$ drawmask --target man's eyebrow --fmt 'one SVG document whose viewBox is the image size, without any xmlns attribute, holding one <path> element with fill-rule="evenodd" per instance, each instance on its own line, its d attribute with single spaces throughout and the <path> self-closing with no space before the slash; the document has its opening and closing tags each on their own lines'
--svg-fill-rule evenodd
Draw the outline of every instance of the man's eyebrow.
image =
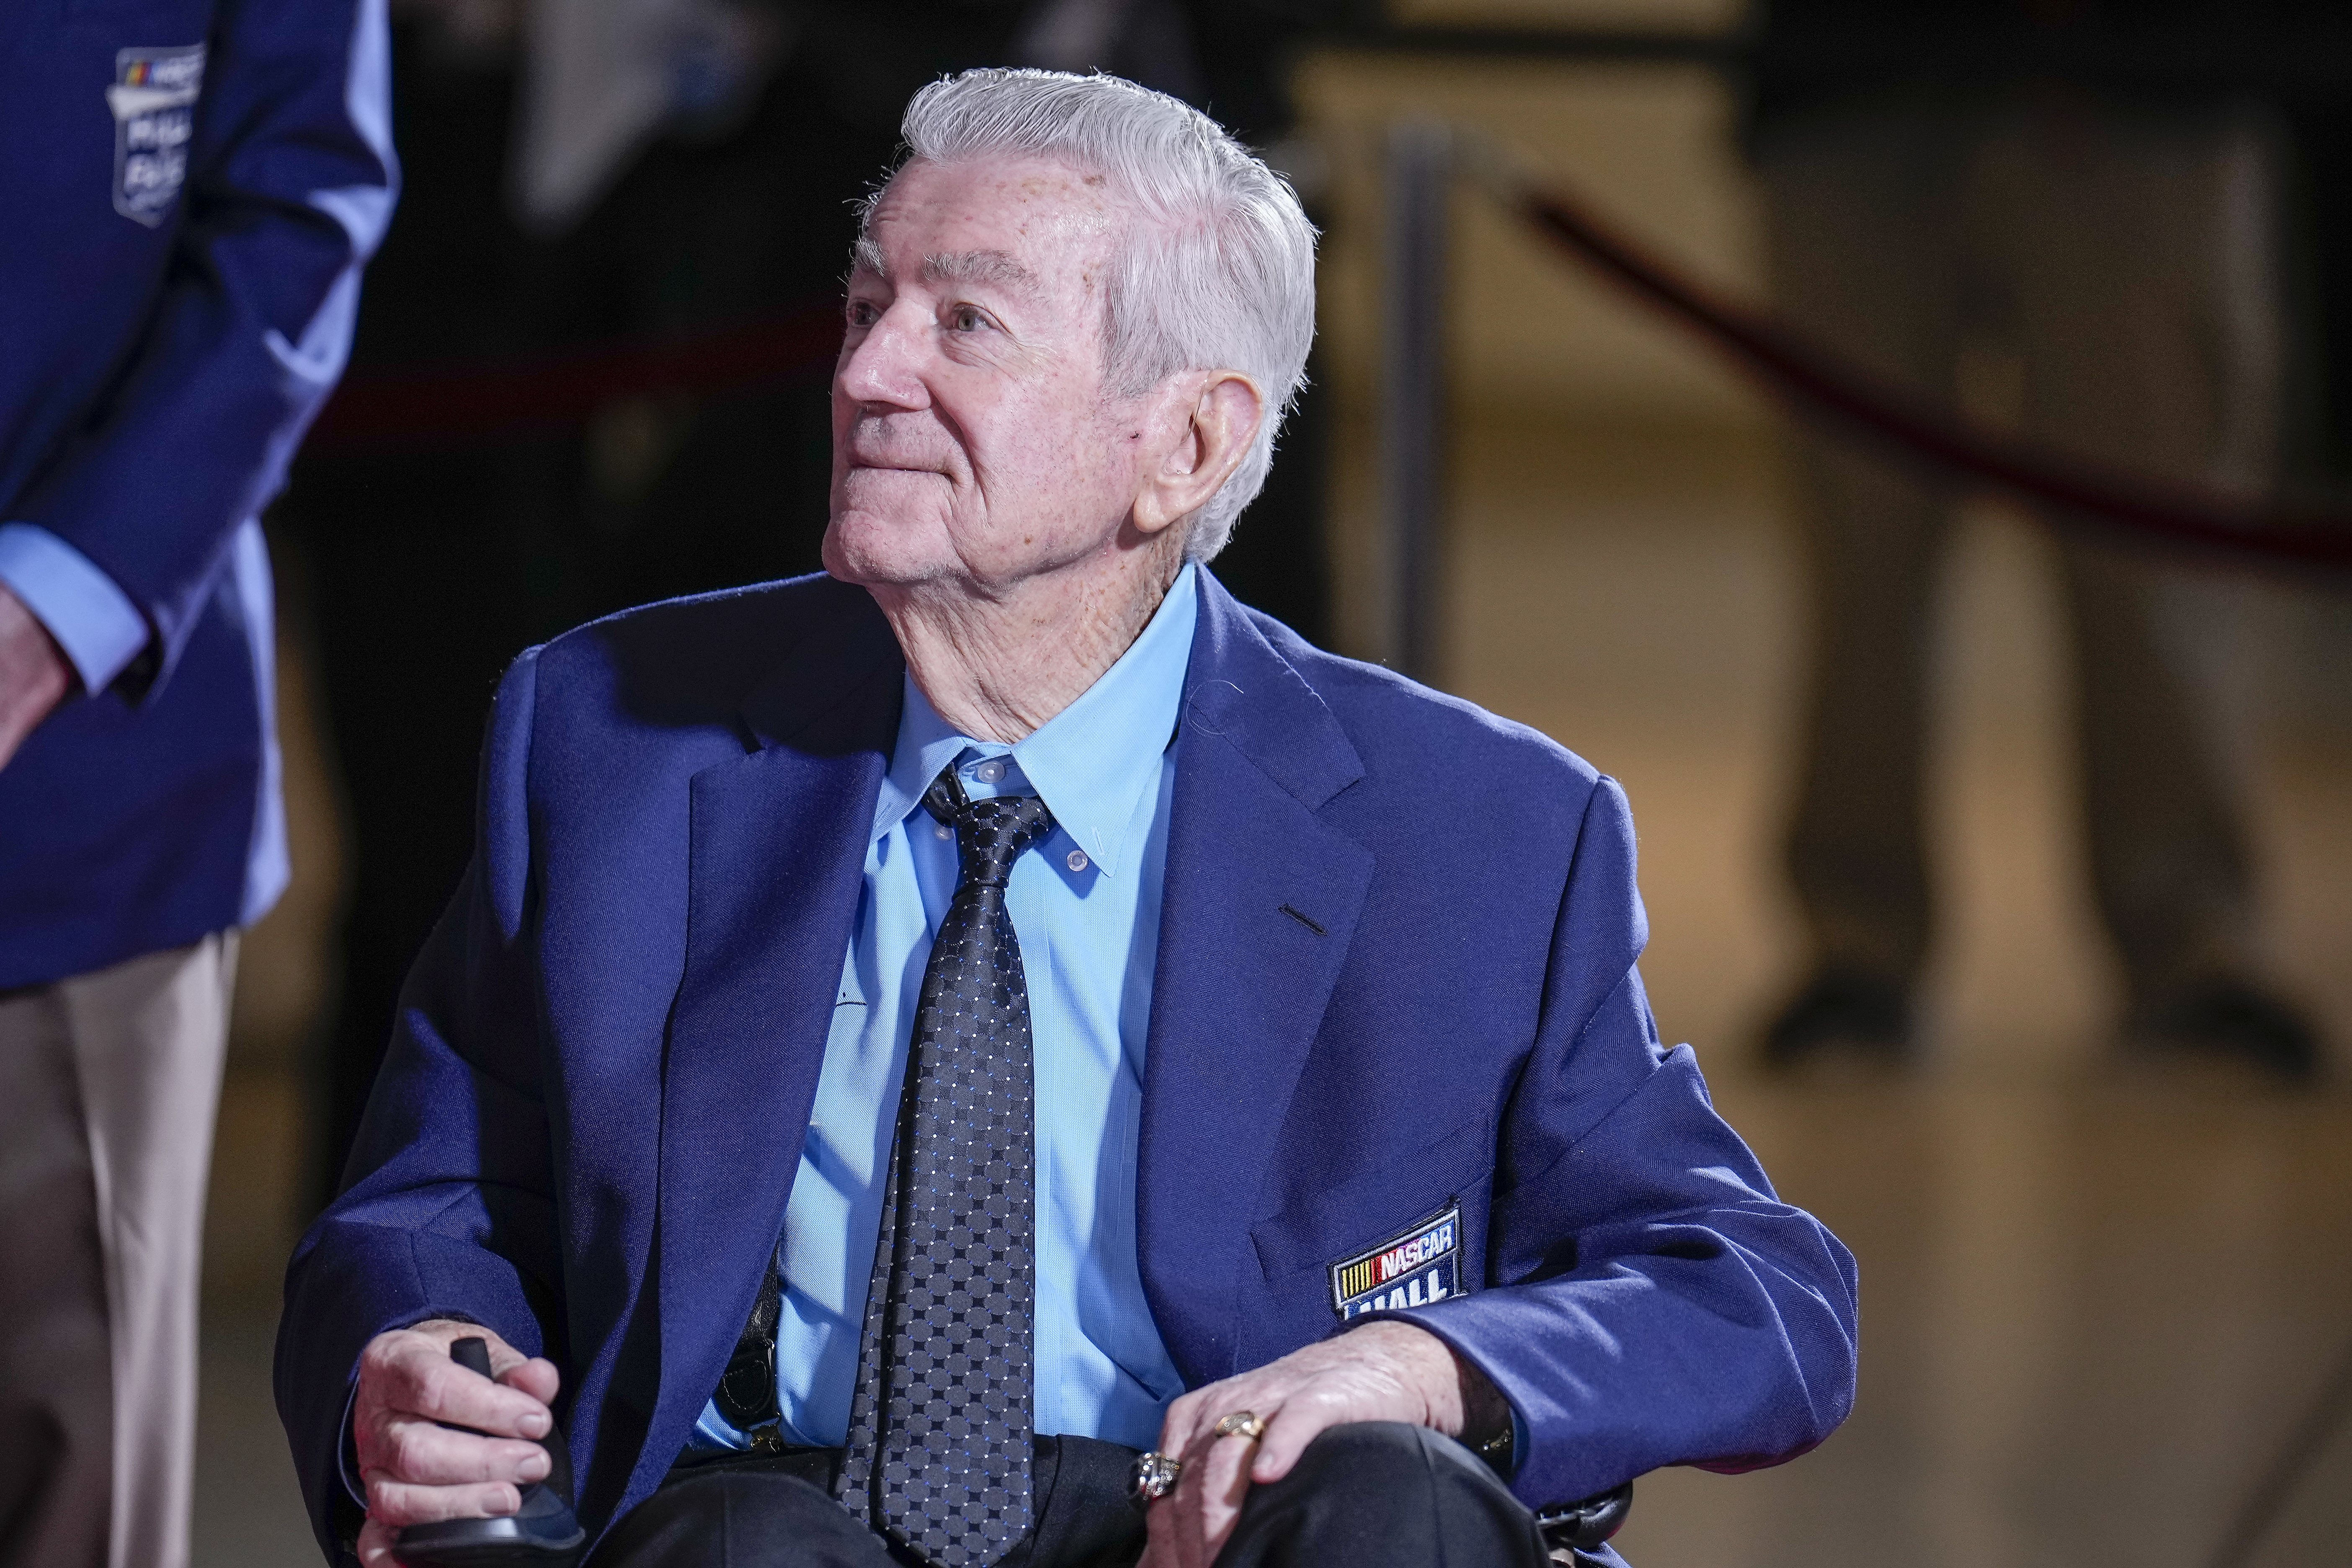
<svg viewBox="0 0 2352 1568">
<path fill-rule="evenodd" d="M 1034 296 L 1042 289 L 1038 276 L 1009 254 L 999 250 L 979 250 L 966 252 L 927 255 L 922 265 L 923 279 L 931 283 L 954 282 L 994 284 Z"/>
<path fill-rule="evenodd" d="M 929 254 L 924 258 L 919 274 L 924 281 L 934 285 L 955 282 L 995 284 L 1034 298 L 1043 292 L 1039 276 L 1005 251 L 984 249 L 966 252 Z M 865 274 L 887 281 L 890 270 L 880 245 L 870 237 L 862 237 L 854 244 L 852 275 Z"/>
</svg>

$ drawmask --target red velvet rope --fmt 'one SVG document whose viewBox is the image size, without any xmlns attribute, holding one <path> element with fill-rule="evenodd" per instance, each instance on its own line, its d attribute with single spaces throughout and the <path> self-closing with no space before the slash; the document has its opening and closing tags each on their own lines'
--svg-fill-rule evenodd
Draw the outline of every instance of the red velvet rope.
<svg viewBox="0 0 2352 1568">
<path fill-rule="evenodd" d="M 769 318 L 672 338 L 629 342 L 505 363 L 469 362 L 359 374 L 346 380 L 310 432 L 308 450 L 332 455 L 478 447 L 576 425 L 603 405 L 622 398 L 667 393 L 723 394 L 831 365 L 839 347 L 843 321 L 837 301 L 827 300 Z"/>
<path fill-rule="evenodd" d="M 1764 384 L 1948 470 L 2000 486 L 2045 507 L 2053 521 L 2277 563 L 2352 570 L 2352 512 L 2289 501 L 2244 502 L 2188 486 L 2163 483 L 1981 429 L 1810 344 L 1762 313 L 1725 300 L 1650 257 L 1561 196 L 1523 188 L 1506 197 L 1529 224 L 1566 250 L 1700 333 Z M 841 327 L 837 307 L 828 300 L 770 318 L 681 337 L 626 342 L 502 363 L 473 362 L 357 375 L 347 380 L 310 431 L 310 450 L 333 455 L 476 447 L 569 426 L 616 399 L 665 393 L 724 394 L 828 365 L 837 351 Z"/>
<path fill-rule="evenodd" d="M 1985 430 L 1932 407 L 1914 394 L 1817 349 L 1764 314 L 1725 300 L 1641 251 L 1558 195 L 1521 188 L 1505 196 L 1528 223 L 1564 249 L 1698 331 L 1769 390 L 1782 393 L 1949 471 L 1997 485 L 2046 507 L 2053 521 L 2277 563 L 2352 569 L 2352 512 L 2284 501 L 2246 503 L 2192 487 L 2167 484 Z"/>
</svg>

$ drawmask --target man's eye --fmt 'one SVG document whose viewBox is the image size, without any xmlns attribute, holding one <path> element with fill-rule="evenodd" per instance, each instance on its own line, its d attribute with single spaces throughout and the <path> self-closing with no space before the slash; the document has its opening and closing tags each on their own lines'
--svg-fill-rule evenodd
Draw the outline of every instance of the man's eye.
<svg viewBox="0 0 2352 1568">
<path fill-rule="evenodd" d="M 846 304 L 845 310 L 846 319 L 850 325 L 862 328 L 873 325 L 878 319 L 879 311 L 869 300 L 853 300 Z"/>
<path fill-rule="evenodd" d="M 977 309 L 970 306 L 957 307 L 951 314 L 951 324 L 954 330 L 961 331 L 974 331 L 982 330 L 990 324 L 986 316 Z"/>
</svg>

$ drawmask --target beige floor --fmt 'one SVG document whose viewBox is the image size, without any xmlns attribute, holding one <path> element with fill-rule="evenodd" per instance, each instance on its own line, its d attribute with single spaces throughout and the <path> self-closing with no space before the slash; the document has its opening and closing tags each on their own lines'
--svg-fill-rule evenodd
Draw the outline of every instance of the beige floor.
<svg viewBox="0 0 2352 1568">
<path fill-rule="evenodd" d="M 1791 1198 L 1818 1211 L 1858 1252 L 1864 1283 L 1864 1389 L 1854 1419 L 1822 1450 L 1783 1469 L 1735 1478 L 1673 1471 L 1644 1483 L 1622 1546 L 1645 1568 L 1763 1568 L 1769 1565 L 2202 1563 L 2219 1544 L 2223 1521 L 2352 1339 L 2352 1103 L 2339 1093 L 2293 1100 L 2231 1076 L 2122 1071 L 2106 1053 L 2113 983 L 2080 887 L 2061 634 L 2046 586 L 2047 544 L 2014 518 L 1975 515 L 1958 540 L 1946 601 L 1933 855 L 1944 879 L 1943 947 L 1931 984 L 1929 1058 L 1915 1079 L 1775 1082 L 1750 1067 L 1754 1023 L 1788 982 L 1797 943 L 1773 862 L 1802 630 L 1769 441 L 1666 429 L 1484 429 L 1474 417 L 1460 450 L 1461 525 L 1452 582 L 1455 689 L 1545 730 L 1624 780 L 1637 814 L 1654 939 L 1644 969 L 1667 1037 L 1695 1042 L 1726 1107 Z M 2323 606 L 2266 584 L 2216 585 L 2214 638 L 2237 637 L 2236 687 L 2268 882 L 2270 944 L 2284 984 L 2328 1021 L 2341 1072 L 2352 1021 L 2352 743 L 2315 671 L 2341 671 L 2352 605 Z M 2274 1565 L 2352 1562 L 2352 1435 L 2339 1436 L 2256 1562 Z"/>
<path fill-rule="evenodd" d="M 1461 452 L 1450 685 L 1544 729 L 1625 781 L 1637 812 L 1654 939 L 1645 968 L 1667 1037 L 1696 1043 L 1726 1106 L 1791 1198 L 1815 1208 L 1856 1248 L 1864 1279 L 1864 1394 L 1854 1419 L 1822 1450 L 1785 1468 L 1732 1479 L 1684 1471 L 1646 1479 L 1623 1543 L 1643 1568 L 2202 1564 L 2235 1500 L 2352 1336 L 2352 1100 L 2340 1092 L 2292 1100 L 2228 1078 L 2146 1077 L 2112 1068 L 2102 1036 L 2112 987 L 2075 877 L 2060 650 L 2033 532 L 1993 514 L 1973 521 L 1955 553 L 1942 672 L 1936 847 L 1948 896 L 1930 1058 L 1916 1079 L 1780 1083 L 1749 1069 L 1753 1022 L 1787 978 L 1795 948 L 1772 860 L 1801 622 L 1777 515 L 1770 446 L 1737 431 L 1488 426 L 1471 417 Z M 196 1561 L 206 1568 L 271 1568 L 311 1560 L 267 1390 L 269 1318 L 299 1129 L 283 1051 L 247 1049 L 226 1098 L 214 1205 Z M 2352 614 L 2251 588 L 2232 600 L 2247 633 L 2251 752 L 2279 973 L 2327 1021 L 2343 1078 L 2352 1061 L 2352 722 L 2330 700 Z M 2338 1435 L 2258 1568 L 2352 1561 L 2352 1434 Z M 292 952 L 315 940 L 324 916 L 315 895 L 270 938 Z"/>
</svg>

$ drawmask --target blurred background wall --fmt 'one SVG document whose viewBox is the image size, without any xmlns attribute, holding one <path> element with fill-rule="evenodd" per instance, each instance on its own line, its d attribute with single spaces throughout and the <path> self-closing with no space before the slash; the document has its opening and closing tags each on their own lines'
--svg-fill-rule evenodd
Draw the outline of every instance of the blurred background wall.
<svg viewBox="0 0 2352 1568">
<path fill-rule="evenodd" d="M 2209 627 L 2262 887 L 2259 938 L 2269 973 L 2320 1027 L 2333 1085 L 2294 1094 L 2226 1068 L 2128 1068 L 2113 1048 L 2120 980 L 2085 890 L 2068 658 L 2049 535 L 2007 502 L 1969 502 L 1936 601 L 1927 822 L 1939 910 L 1916 1069 L 1769 1077 L 1755 1065 L 1759 1029 L 1801 972 L 1804 942 L 1781 868 L 1811 614 L 1798 566 L 1784 414 L 1696 340 L 1570 266 L 1467 187 L 1454 198 L 1452 422 L 1439 685 L 1548 732 L 1625 783 L 1639 822 L 1653 942 L 1643 968 L 1666 1039 L 1694 1042 L 1727 1110 L 1783 1186 L 1855 1246 L 1864 1279 L 1864 1400 L 1852 1424 L 1819 1453 L 1772 1473 L 1646 1479 L 1622 1545 L 1639 1565 L 2202 1563 L 2352 1333 L 2352 591 L 2275 573 L 2217 572 Z M 465 853 L 474 742 L 499 667 L 526 642 L 633 600 L 810 567 L 822 517 L 822 374 L 728 399 L 637 401 L 526 442 L 434 456 L 314 454 L 273 524 L 287 607 L 281 668 L 296 884 L 247 942 L 211 1202 L 199 1562 L 267 1565 L 311 1560 L 266 1382 L 278 1276 L 352 1109 L 350 1057 L 383 1034 L 390 989 Z M 850 22 L 780 41 L 782 84 L 733 121 L 656 141 L 562 234 L 517 226 L 504 180 L 516 99 L 517 15 L 486 0 L 402 15 L 406 205 L 375 274 L 355 373 L 724 321 L 797 303 L 838 273 L 850 196 L 895 140 L 870 105 L 953 66 L 1010 57 L 1022 8 L 965 7 L 848 109 L 826 98 L 864 44 Z M 1243 520 L 1236 586 L 1347 653 L 1381 657 L 1386 619 L 1374 437 L 1381 341 L 1379 134 L 1395 116 L 1434 113 L 1521 150 L 1672 262 L 1741 298 L 1766 296 L 1759 195 L 1740 145 L 1740 84 L 1706 64 L 1424 56 L 1349 47 L 1314 30 L 1377 17 L 1269 5 L 1233 61 L 1191 60 L 1298 179 L 1326 232 L 1318 395 L 1291 480 Z M 2335 293 L 2309 240 L 2341 220 L 2324 139 L 2307 141 L 2297 206 L 2296 481 L 2326 483 L 2339 447 L 2317 374 Z M 1738 0 L 1397 0 L 1390 22 L 1467 28 L 1610 27 L 1718 36 L 1748 20 Z M 2338 1563 L 2352 1515 L 2352 1438 L 2336 1434 L 2252 1562 Z M 1990 347 L 1967 359 L 1955 395 L 1980 419 L 2013 419 L 2016 370 Z M 812 148 L 786 211 L 762 209 L 754 169 Z M 361 820 L 406 824 L 362 844 Z"/>
</svg>

